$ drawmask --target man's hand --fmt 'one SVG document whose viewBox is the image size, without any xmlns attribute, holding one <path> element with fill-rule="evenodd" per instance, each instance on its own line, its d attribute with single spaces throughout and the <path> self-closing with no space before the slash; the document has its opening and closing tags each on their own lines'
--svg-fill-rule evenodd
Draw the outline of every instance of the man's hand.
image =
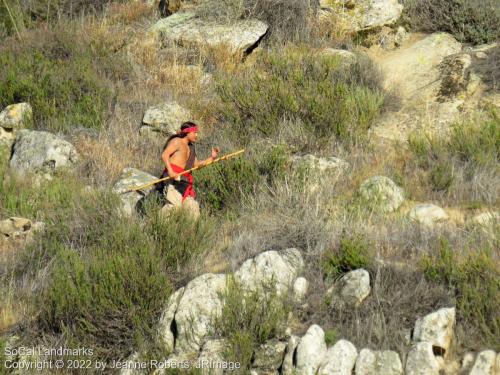
<svg viewBox="0 0 500 375">
<path fill-rule="evenodd" d="M 211 158 L 214 159 L 218 156 L 218 154 L 220 151 L 221 150 L 217 147 L 213 148 L 212 147 Z"/>
</svg>

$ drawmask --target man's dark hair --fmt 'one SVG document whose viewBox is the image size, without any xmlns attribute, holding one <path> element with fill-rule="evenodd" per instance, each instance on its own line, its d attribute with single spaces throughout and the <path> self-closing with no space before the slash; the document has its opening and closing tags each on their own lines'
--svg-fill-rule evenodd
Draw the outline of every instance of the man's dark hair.
<svg viewBox="0 0 500 375">
<path fill-rule="evenodd" d="M 187 136 L 189 134 L 187 133 L 182 132 L 183 130 L 188 128 L 197 126 L 196 124 L 190 121 L 187 121 L 182 124 L 179 131 L 175 134 L 171 135 L 167 140 L 163 148 L 164 149 L 165 149 L 170 141 L 175 138 L 183 138 Z"/>
</svg>

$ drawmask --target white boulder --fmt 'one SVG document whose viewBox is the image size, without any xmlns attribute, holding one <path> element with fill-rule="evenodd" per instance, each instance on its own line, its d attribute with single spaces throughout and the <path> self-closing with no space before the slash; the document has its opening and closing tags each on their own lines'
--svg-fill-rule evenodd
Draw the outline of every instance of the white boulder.
<svg viewBox="0 0 500 375">
<path fill-rule="evenodd" d="M 356 269 L 358 270 L 351 271 L 344 275 L 339 281 L 339 285 L 340 295 L 343 301 L 349 305 L 357 306 L 369 295 L 371 290 L 370 283 L 370 278 L 369 274 L 366 270 L 362 269 Z"/>
<path fill-rule="evenodd" d="M 6 129 L 20 129 L 24 128 L 31 127 L 33 120 L 33 114 L 31 105 L 28 103 L 18 103 L 7 106 L 0 114 L 0 127 Z"/>
<path fill-rule="evenodd" d="M 159 178 L 134 168 L 125 168 L 122 173 L 119 179 L 115 184 L 113 188 L 113 192 L 119 195 L 122 202 L 122 212 L 124 215 L 131 216 L 136 210 L 136 206 L 140 199 L 146 194 L 150 193 L 155 187 L 154 185 L 142 190 L 142 194 L 137 191 L 131 191 L 131 189 L 139 187 L 151 183 Z"/>
<path fill-rule="evenodd" d="M 305 335 L 301 338 L 296 350 L 296 372 L 302 375 L 315 375 L 321 365 L 327 351 L 327 349 L 322 328 L 317 325 L 312 325 L 307 331 Z"/>
<path fill-rule="evenodd" d="M 496 353 L 492 350 L 486 350 L 479 353 L 469 374 L 470 375 L 496 375 L 495 365 L 496 359 Z"/>
<path fill-rule="evenodd" d="M 293 285 L 293 295 L 295 302 L 299 302 L 303 301 L 307 293 L 308 287 L 308 281 L 304 277 L 300 277 L 295 280 L 295 281 Z"/>
<path fill-rule="evenodd" d="M 318 372 L 319 375 L 351 375 L 355 365 L 357 356 L 357 350 L 353 344 L 346 340 L 339 340 L 335 345 L 328 349 Z"/>
<path fill-rule="evenodd" d="M 433 204 L 420 204 L 412 208 L 408 214 L 409 218 L 423 225 L 430 227 L 438 223 L 444 222 L 448 220 L 449 218 L 448 214 L 440 207 Z"/>
<path fill-rule="evenodd" d="M 369 349 L 362 349 L 357 358 L 355 368 L 355 375 L 403 375 L 403 367 L 398 353 L 393 351 L 385 350 L 387 351 L 373 351 Z"/>
<path fill-rule="evenodd" d="M 144 134 L 148 132 L 156 132 L 166 134 L 175 134 L 180 128 L 183 123 L 191 120 L 192 116 L 189 110 L 181 106 L 176 102 L 170 102 L 148 108 L 145 113 L 142 121 L 143 125 L 140 130 L 141 134 Z"/>
<path fill-rule="evenodd" d="M 413 340 L 417 342 L 426 342 L 431 343 L 435 351 L 437 349 L 443 353 L 447 352 L 450 346 L 453 336 L 453 330 L 455 322 L 455 314 L 456 316 L 455 308 L 443 308 L 437 311 L 418 319 L 416 322 L 413 335 Z"/>
<path fill-rule="evenodd" d="M 388 213 L 397 210 L 404 201 L 403 189 L 398 186 L 390 179 L 384 176 L 375 176 L 366 180 L 360 185 L 359 192 L 360 195 L 367 204 L 373 208 L 377 208 L 382 212 Z"/>
<path fill-rule="evenodd" d="M 439 364 L 434 355 L 433 351 L 432 344 L 428 342 L 419 342 L 413 345 L 407 356 L 405 371 L 406 375 L 439 375 L 440 369 Z"/>
<path fill-rule="evenodd" d="M 158 328 L 158 341 L 164 353 L 171 354 L 174 350 L 175 339 L 173 327 L 175 324 L 174 318 L 181 298 L 184 292 L 184 288 L 180 288 L 170 296 L 165 309 L 162 314 L 160 320 Z"/>
</svg>

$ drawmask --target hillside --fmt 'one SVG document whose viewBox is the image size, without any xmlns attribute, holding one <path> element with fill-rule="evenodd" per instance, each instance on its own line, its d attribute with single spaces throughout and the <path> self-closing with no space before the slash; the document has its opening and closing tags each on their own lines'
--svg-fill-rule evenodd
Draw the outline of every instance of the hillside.
<svg viewBox="0 0 500 375">
<path fill-rule="evenodd" d="M 500 8 L 495 0 L 169 0 L 1 0 L 0 9 L 0 374 L 209 374 L 500 375 L 500 200 L 500 90 Z M 130 190 L 156 180 L 165 167 L 161 157 L 167 140 L 186 120 L 198 124 L 197 158 L 206 160 L 214 146 L 221 149 L 220 156 L 244 149 L 243 155 L 193 171 L 199 209 L 177 209 L 152 187 Z"/>
</svg>

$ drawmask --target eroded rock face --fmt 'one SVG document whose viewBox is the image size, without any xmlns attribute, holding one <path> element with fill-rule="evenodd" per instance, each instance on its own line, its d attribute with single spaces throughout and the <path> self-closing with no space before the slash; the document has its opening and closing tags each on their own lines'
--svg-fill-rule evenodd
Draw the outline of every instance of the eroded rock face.
<svg viewBox="0 0 500 375">
<path fill-rule="evenodd" d="M 206 337 L 210 332 L 212 322 L 214 318 L 221 314 L 222 306 L 220 295 L 225 289 L 226 285 L 226 275 L 222 274 L 205 274 L 194 279 L 186 286 L 178 305 L 175 315 L 175 321 L 178 335 L 175 347 L 175 351 L 180 353 L 185 352 L 195 352 L 199 351 L 204 342 Z"/>
<path fill-rule="evenodd" d="M 297 373 L 305 375 L 315 375 L 321 365 L 327 350 L 326 344 L 324 338 L 324 331 L 317 325 L 312 325 L 307 331 L 305 335 L 301 338 L 296 350 L 296 369 Z"/>
<path fill-rule="evenodd" d="M 175 102 L 164 103 L 164 104 L 148 108 L 145 113 L 142 121 L 143 125 L 140 130 L 141 134 L 148 132 L 154 132 L 166 134 L 175 134 L 180 128 L 183 123 L 191 120 L 191 112 Z"/>
<path fill-rule="evenodd" d="M 241 20 L 231 24 L 210 24 L 198 19 L 194 13 L 188 12 L 180 12 L 157 22 L 151 29 L 152 32 L 158 34 L 164 43 L 173 42 L 180 44 L 188 44 L 200 46 L 214 46 L 222 44 L 226 45 L 236 53 L 244 53 L 255 47 L 268 30 L 268 26 L 263 22 L 251 19 Z"/>
<path fill-rule="evenodd" d="M 371 207 L 384 213 L 388 213 L 397 210 L 404 201 L 403 189 L 398 186 L 390 179 L 384 176 L 375 176 L 364 181 L 359 188 L 359 193 L 366 203 L 370 205 Z"/>
<path fill-rule="evenodd" d="M 55 170 L 63 168 L 69 168 L 75 165 L 78 160 L 78 155 L 74 146 L 70 143 L 50 133 L 42 131 L 36 131 L 20 130 L 13 148 L 13 153 L 10 162 L 10 167 L 19 174 L 23 175 L 27 173 L 38 173 L 49 177 Z"/>
<path fill-rule="evenodd" d="M 391 351 L 373 351 L 369 349 L 362 349 L 357 358 L 355 368 L 355 375 L 403 375 L 403 367 L 398 353 Z"/>
<path fill-rule="evenodd" d="M 370 283 L 370 278 L 369 274 L 366 270 L 362 269 L 356 269 L 358 270 L 351 271 L 344 275 L 339 281 L 339 285 L 338 286 L 342 300 L 347 304 L 353 306 L 357 306 L 369 295 L 371 290 Z"/>
<path fill-rule="evenodd" d="M 335 345 L 328 349 L 319 370 L 319 375 L 351 375 L 355 365 L 357 356 L 357 350 L 353 344 L 346 340 L 339 340 Z"/>
<path fill-rule="evenodd" d="M 434 355 L 431 343 L 427 342 L 420 342 L 415 344 L 414 344 L 409 353 L 408 353 L 405 370 L 407 375 L 439 375 L 440 366 Z"/>
<path fill-rule="evenodd" d="M 496 353 L 492 350 L 487 350 L 479 353 L 469 374 L 470 375 L 496 375 L 495 365 L 496 357 Z"/>
<path fill-rule="evenodd" d="M 33 119 L 32 106 L 28 103 L 18 103 L 7 106 L 0 114 L 0 127 L 7 129 L 19 129 L 28 128 L 32 126 Z"/>
<path fill-rule="evenodd" d="M 430 227 L 434 226 L 436 224 L 444 222 L 448 220 L 449 218 L 448 214 L 440 207 L 433 204 L 422 204 L 416 206 L 409 211 L 408 216 L 411 220 L 413 220 L 423 225 Z"/>
<path fill-rule="evenodd" d="M 152 182 L 159 178 L 134 168 L 125 168 L 122 172 L 119 180 L 115 184 L 112 191 L 119 195 L 122 202 L 122 206 L 121 208 L 124 215 L 131 216 L 136 210 L 137 203 L 144 195 L 149 193 L 156 187 L 152 186 L 141 190 L 144 194 L 134 191 L 130 191 L 130 189 L 136 188 Z"/>
<path fill-rule="evenodd" d="M 431 343 L 434 349 L 434 352 L 438 351 L 442 354 L 449 350 L 453 335 L 453 329 L 455 322 L 455 308 L 442 308 L 442 309 L 427 315 L 417 320 L 414 331 L 413 338 L 416 342 L 426 342 Z"/>
<path fill-rule="evenodd" d="M 303 269 L 304 265 L 303 257 L 298 249 L 289 249 L 282 251 L 268 251 L 260 254 L 255 257 L 244 262 L 240 268 L 234 275 L 236 280 L 247 290 L 255 290 L 275 284 L 277 293 L 280 294 L 290 289 L 293 285 L 294 281 Z"/>
</svg>

